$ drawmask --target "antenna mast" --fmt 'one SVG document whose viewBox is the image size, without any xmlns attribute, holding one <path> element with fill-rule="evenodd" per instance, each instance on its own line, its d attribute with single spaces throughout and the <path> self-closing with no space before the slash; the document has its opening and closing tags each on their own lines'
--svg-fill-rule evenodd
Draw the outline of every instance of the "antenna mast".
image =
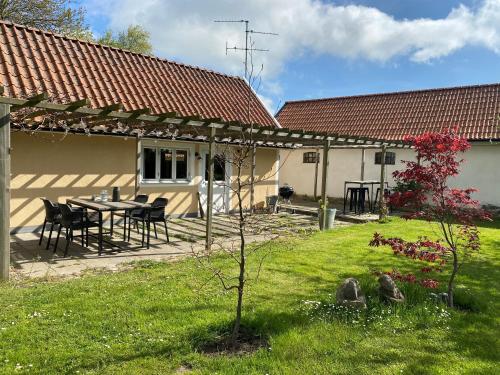
<svg viewBox="0 0 500 375">
<path fill-rule="evenodd" d="M 249 20 L 216 20 L 213 22 L 220 23 L 245 23 L 245 47 L 243 48 L 237 46 L 229 47 L 226 41 L 226 56 L 228 51 L 228 50 L 239 51 L 245 51 L 245 61 L 244 59 L 245 72 L 244 76 L 247 80 L 249 79 L 248 74 L 248 56 L 249 52 L 253 51 L 264 52 L 268 52 L 268 49 L 261 49 L 257 48 L 249 47 L 249 34 L 258 34 L 278 36 L 277 33 L 257 31 L 255 30 L 249 29 Z"/>
</svg>

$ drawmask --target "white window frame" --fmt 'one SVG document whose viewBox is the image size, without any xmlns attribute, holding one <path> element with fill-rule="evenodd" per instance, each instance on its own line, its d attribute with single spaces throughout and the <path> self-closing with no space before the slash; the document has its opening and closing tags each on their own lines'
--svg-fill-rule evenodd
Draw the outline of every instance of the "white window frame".
<svg viewBox="0 0 500 375">
<path fill-rule="evenodd" d="M 141 145 L 140 170 L 140 180 L 141 184 L 183 184 L 190 183 L 192 179 L 192 172 L 193 148 L 188 146 L 174 146 L 166 144 L 155 143 L 155 144 L 146 143 Z M 144 149 L 155 149 L 156 162 L 155 169 L 155 179 L 144 179 Z M 161 165 L 160 156 L 161 150 L 168 150 L 172 151 L 172 179 L 160 179 Z M 177 170 L 176 159 L 177 151 L 187 151 L 187 177 L 179 179 L 177 177 Z"/>
</svg>

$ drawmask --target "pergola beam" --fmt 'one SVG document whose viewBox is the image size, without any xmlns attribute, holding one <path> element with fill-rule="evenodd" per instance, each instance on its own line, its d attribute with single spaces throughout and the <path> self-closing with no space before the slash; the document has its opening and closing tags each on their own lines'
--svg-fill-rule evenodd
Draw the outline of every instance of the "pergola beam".
<svg viewBox="0 0 500 375">
<path fill-rule="evenodd" d="M 121 103 L 114 103 L 116 104 L 112 104 L 99 108 L 101 112 L 100 115 L 101 116 L 105 116 L 112 112 L 118 111 L 122 111 L 124 109 L 124 105 Z"/>
<path fill-rule="evenodd" d="M 36 104 L 49 99 L 49 96 L 47 92 L 42 92 L 42 93 L 34 95 L 34 96 L 28 98 L 26 102 L 24 104 L 16 106 L 10 110 L 13 110 L 11 111 L 17 110 L 28 107 L 31 107 Z M 2 93 L 3 91 L 3 86 L 2 88 Z"/>
<path fill-rule="evenodd" d="M 86 99 L 82 99 L 75 102 L 62 104 L 52 103 L 45 100 L 38 101 L 46 96 L 37 96 L 37 100 L 31 99 L 23 99 L 7 97 L 0 97 L 0 103 L 7 104 L 14 106 L 13 111 L 26 107 L 37 108 L 42 110 L 27 115 L 33 117 L 44 116 L 44 111 L 55 112 L 70 112 L 82 117 L 99 118 L 104 119 L 142 122 L 146 124 L 174 124 L 182 127 L 197 128 L 208 133 L 211 127 L 220 127 L 236 133 L 243 134 L 247 133 L 253 135 L 249 138 L 254 142 L 258 141 L 278 143 L 290 143 L 299 144 L 303 147 L 321 147 L 325 139 L 331 140 L 330 147 L 337 145 L 348 145 L 385 144 L 391 147 L 404 147 L 405 143 L 397 141 L 389 141 L 356 136 L 342 136 L 320 132 L 302 131 L 293 131 L 289 129 L 280 129 L 252 124 L 243 124 L 238 121 L 222 121 L 218 118 L 205 119 L 199 116 L 179 116 L 174 112 L 169 112 L 164 114 L 150 115 L 150 109 L 146 108 L 126 112 L 121 111 L 122 105 L 114 104 L 101 108 L 88 108 L 90 102 Z M 231 135 L 231 138 L 237 138 Z"/>
</svg>

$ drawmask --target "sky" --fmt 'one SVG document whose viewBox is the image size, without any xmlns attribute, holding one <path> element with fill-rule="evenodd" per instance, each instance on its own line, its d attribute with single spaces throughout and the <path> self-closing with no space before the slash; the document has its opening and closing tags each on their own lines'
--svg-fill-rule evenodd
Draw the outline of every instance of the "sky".
<svg viewBox="0 0 500 375">
<path fill-rule="evenodd" d="M 252 53 L 254 87 L 269 110 L 274 114 L 285 101 L 294 100 L 490 83 L 500 82 L 500 0 L 339 0 L 335 1 L 305 0 L 80 0 L 76 3 L 86 8 L 88 25 L 97 36 L 108 30 L 118 32 L 133 24 L 141 25 L 150 33 L 155 55 L 160 57 L 233 75 L 244 76 L 244 53 L 240 51 L 225 51 L 226 45 L 244 47 L 244 23 L 215 23 L 214 20 L 249 20 L 251 30 L 277 33 L 278 35 L 251 34 L 251 46 L 269 51 Z"/>
</svg>

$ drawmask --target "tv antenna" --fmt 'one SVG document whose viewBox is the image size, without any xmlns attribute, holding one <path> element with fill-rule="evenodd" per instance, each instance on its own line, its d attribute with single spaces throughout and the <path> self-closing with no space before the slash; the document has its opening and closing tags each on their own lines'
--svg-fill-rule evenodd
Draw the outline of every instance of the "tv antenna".
<svg viewBox="0 0 500 375">
<path fill-rule="evenodd" d="M 219 23 L 245 23 L 245 47 L 243 48 L 237 46 L 229 47 L 226 40 L 226 56 L 229 51 L 245 51 L 245 58 L 244 62 L 245 68 L 245 73 L 244 77 L 248 80 L 248 56 L 249 52 L 255 51 L 260 52 L 269 52 L 269 50 L 267 49 L 254 48 L 251 46 L 249 46 L 249 38 L 250 34 L 256 34 L 277 36 L 280 34 L 269 32 L 257 31 L 249 28 L 250 20 L 214 20 L 214 22 Z"/>
</svg>

